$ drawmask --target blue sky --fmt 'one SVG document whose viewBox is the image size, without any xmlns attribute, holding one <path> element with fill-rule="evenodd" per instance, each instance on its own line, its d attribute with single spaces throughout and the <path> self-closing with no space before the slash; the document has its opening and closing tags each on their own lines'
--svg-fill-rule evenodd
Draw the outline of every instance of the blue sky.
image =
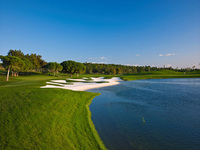
<svg viewBox="0 0 200 150">
<path fill-rule="evenodd" d="M 25 53 L 36 53 L 42 55 L 45 60 L 49 62 L 52 61 L 61 62 L 65 60 L 73 60 L 81 62 L 96 62 L 133 65 L 147 65 L 181 67 L 190 67 L 194 65 L 200 68 L 200 0 L 152 0 L 103 0 L 99 1 L 95 0 L 86 0 L 82 1 L 72 0 L 0 0 L 0 55 L 6 55 L 10 49 L 20 49 Z"/>
</svg>

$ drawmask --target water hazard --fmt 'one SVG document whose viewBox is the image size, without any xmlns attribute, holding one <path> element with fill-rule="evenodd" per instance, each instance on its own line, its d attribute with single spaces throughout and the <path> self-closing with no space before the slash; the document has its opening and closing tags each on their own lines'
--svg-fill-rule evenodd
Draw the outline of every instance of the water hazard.
<svg viewBox="0 0 200 150">
<path fill-rule="evenodd" d="M 101 93 L 101 95 L 94 98 L 90 108 L 92 115 L 92 119 L 101 138 L 108 149 L 113 150 L 130 150 L 128 149 L 145 150 L 155 149 L 162 150 L 192 150 L 200 149 L 200 79 L 155 79 L 151 80 L 142 80 L 121 82 L 119 85 L 113 86 L 90 90 L 88 91 Z"/>
</svg>

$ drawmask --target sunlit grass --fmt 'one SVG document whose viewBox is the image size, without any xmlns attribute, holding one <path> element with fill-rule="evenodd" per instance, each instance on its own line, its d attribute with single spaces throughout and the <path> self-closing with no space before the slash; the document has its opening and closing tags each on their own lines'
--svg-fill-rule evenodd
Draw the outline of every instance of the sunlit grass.
<svg viewBox="0 0 200 150">
<path fill-rule="evenodd" d="M 58 78 L 50 76 L 38 75 L 32 76 L 25 76 L 13 78 L 8 82 L 4 82 L 4 77 L 0 76 L 0 128 L 1 126 L 0 135 L 0 149 L 105 149 L 103 144 L 96 131 L 91 118 L 91 114 L 89 110 L 89 105 L 94 97 L 99 95 L 95 93 L 83 92 L 78 92 L 62 89 L 41 89 L 40 86 L 45 85 L 47 81 Z"/>
<path fill-rule="evenodd" d="M 51 80 L 65 80 L 68 76 L 65 74 L 58 75 L 58 77 L 54 77 L 50 75 L 44 75 L 37 73 L 34 75 L 25 75 L 17 77 L 11 77 L 7 83 L 5 74 L 4 73 L 0 75 L 0 122 L 0 149 L 93 149 L 105 149 L 105 147 L 100 139 L 91 119 L 91 114 L 89 110 L 89 105 L 91 102 L 93 97 L 97 96 L 98 94 L 86 92 L 78 92 L 62 89 L 41 89 L 40 87 L 45 85 Z M 169 71 L 157 71 L 145 73 L 122 75 L 120 77 L 125 80 L 149 79 L 172 78 L 187 78 L 200 77 L 199 72 L 192 73 L 188 73 Z M 99 77 L 112 78 L 112 75 L 89 75 L 85 74 L 78 77 L 82 79 L 84 77 L 88 78 L 95 77 Z M 67 84 L 74 81 L 71 80 L 67 83 L 60 83 L 63 84 Z M 143 124 L 145 121 L 143 117 Z M 103 83 L 100 80 L 99 83 Z"/>
<path fill-rule="evenodd" d="M 196 73 L 188 73 L 184 74 L 184 72 L 179 72 L 167 70 L 163 70 L 161 71 L 157 71 L 142 73 L 133 74 L 129 74 L 121 76 L 122 79 L 125 80 L 133 80 L 148 79 L 160 79 L 175 78 L 200 78 L 200 74 Z"/>
</svg>

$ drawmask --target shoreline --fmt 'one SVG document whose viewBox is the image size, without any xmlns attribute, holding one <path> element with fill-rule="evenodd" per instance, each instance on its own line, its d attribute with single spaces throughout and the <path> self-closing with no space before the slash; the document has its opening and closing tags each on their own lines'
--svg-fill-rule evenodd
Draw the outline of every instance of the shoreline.
<svg viewBox="0 0 200 150">
<path fill-rule="evenodd" d="M 95 127 L 94 123 L 91 116 L 92 116 L 92 114 L 89 107 L 93 100 L 96 96 L 100 95 L 100 92 L 99 94 L 95 96 L 90 99 L 89 103 L 86 104 L 87 115 L 88 123 L 90 128 L 93 133 L 93 135 L 96 141 L 99 146 L 100 149 L 103 150 L 107 150 L 107 149 L 102 139 L 101 139 L 99 134 Z"/>
<path fill-rule="evenodd" d="M 74 91 L 85 91 L 91 89 L 99 88 L 104 87 L 111 86 L 119 84 L 119 81 L 124 81 L 117 77 L 113 77 L 112 79 L 105 79 L 102 77 L 98 77 L 100 78 L 91 78 L 93 83 L 88 82 L 84 83 L 84 82 L 88 80 L 80 79 L 66 79 L 68 80 L 72 80 L 73 84 L 74 85 L 66 85 L 66 83 L 70 83 L 71 82 L 66 82 L 66 80 L 51 80 L 51 82 L 46 82 L 46 84 L 48 85 L 40 87 L 41 88 L 53 88 L 66 89 Z M 93 100 L 97 95 L 93 97 L 92 97 L 89 102 L 85 105 L 87 113 L 87 117 L 88 123 L 90 129 L 93 134 L 93 136 L 99 148 L 99 149 L 103 150 L 107 150 L 107 149 L 104 143 L 100 137 L 98 132 L 95 127 L 94 123 L 91 116 L 92 116 L 92 114 L 89 107 Z M 110 83 L 107 83 L 108 81 Z M 100 95 L 100 93 L 97 94 Z M 52 84 L 50 85 L 47 84 Z M 105 81 L 106 83 L 104 83 Z"/>
</svg>

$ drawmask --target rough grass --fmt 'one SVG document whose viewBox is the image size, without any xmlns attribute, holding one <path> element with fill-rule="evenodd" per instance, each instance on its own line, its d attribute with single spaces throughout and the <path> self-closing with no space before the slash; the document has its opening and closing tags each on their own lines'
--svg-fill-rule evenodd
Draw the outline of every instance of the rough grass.
<svg viewBox="0 0 200 150">
<path fill-rule="evenodd" d="M 39 75 L 32 76 L 26 76 L 13 78 L 8 82 L 4 82 L 4 77 L 0 76 L 0 129 L 0 149 L 49 149 L 47 150 L 56 149 L 95 149 L 106 149 L 98 135 L 91 119 L 91 114 L 89 110 L 89 105 L 94 97 L 99 95 L 95 93 L 83 92 L 77 92 L 61 89 L 41 89 L 40 86 L 44 85 L 51 79 L 56 79 L 55 77 Z"/>
</svg>

